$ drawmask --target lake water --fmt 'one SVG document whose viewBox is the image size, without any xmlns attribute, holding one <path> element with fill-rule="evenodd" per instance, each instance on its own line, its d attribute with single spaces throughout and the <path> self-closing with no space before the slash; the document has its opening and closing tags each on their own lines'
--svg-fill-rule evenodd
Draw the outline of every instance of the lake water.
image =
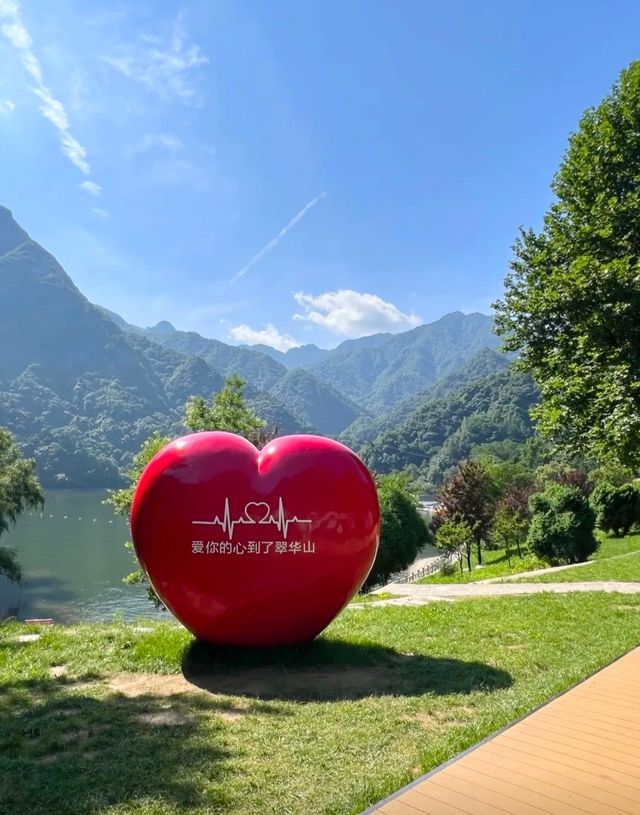
<svg viewBox="0 0 640 815">
<path fill-rule="evenodd" d="M 18 518 L 18 524 L 0 537 L 0 545 L 16 549 L 23 572 L 23 581 L 20 593 L 19 618 L 50 617 L 59 622 L 75 622 L 85 620 L 110 620 L 118 614 L 126 619 L 161 614 L 166 618 L 167 612 L 156 612 L 146 597 L 145 587 L 123 585 L 122 578 L 134 569 L 133 555 L 123 547 L 130 535 L 126 520 L 115 515 L 111 507 L 102 503 L 106 497 L 106 490 L 48 491 L 43 512 L 25 512 Z M 5 609 L 0 595 L 0 614 Z"/>
</svg>

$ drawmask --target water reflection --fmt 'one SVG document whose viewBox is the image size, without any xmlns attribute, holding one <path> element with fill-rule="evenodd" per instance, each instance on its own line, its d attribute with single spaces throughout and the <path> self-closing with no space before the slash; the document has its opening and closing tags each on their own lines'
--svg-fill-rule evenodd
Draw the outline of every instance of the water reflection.
<svg viewBox="0 0 640 815">
<path fill-rule="evenodd" d="M 16 549 L 24 577 L 18 616 L 22 619 L 29 617 L 51 617 L 58 622 L 66 622 L 111 620 L 116 615 L 127 619 L 158 614 L 147 600 L 145 587 L 123 585 L 122 578 L 133 569 L 132 555 L 123 547 L 130 533 L 126 521 L 114 515 L 110 507 L 102 504 L 107 494 L 102 490 L 49 491 L 43 512 L 27 512 L 20 517 L 18 524 L 1 538 L 2 545 Z"/>
</svg>

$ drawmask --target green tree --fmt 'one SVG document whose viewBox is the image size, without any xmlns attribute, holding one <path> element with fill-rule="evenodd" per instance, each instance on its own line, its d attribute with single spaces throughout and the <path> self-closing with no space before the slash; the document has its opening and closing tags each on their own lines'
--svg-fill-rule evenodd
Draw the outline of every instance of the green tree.
<svg viewBox="0 0 640 815">
<path fill-rule="evenodd" d="M 186 404 L 183 424 L 189 430 L 194 432 L 215 430 L 233 432 L 243 436 L 260 447 L 269 440 L 266 422 L 260 418 L 245 404 L 244 393 L 245 381 L 235 374 L 227 378 L 222 389 L 212 396 L 210 405 L 202 396 L 192 396 Z"/>
<path fill-rule="evenodd" d="M 273 436 L 269 433 L 265 422 L 253 413 L 244 401 L 243 391 L 245 383 L 240 377 L 233 375 L 226 380 L 222 389 L 212 396 L 210 405 L 202 396 L 191 397 L 186 404 L 183 422 L 186 429 L 193 432 L 208 431 L 223 431 L 234 432 L 244 436 L 255 444 L 264 444 Z M 149 462 L 171 439 L 156 433 L 145 441 L 134 458 L 133 465 L 127 474 L 128 486 L 110 493 L 107 502 L 112 505 L 116 513 L 128 518 L 130 514 L 134 495 L 142 473 Z M 136 569 L 125 578 L 125 582 L 132 584 L 149 582 L 136 557 Z M 157 607 L 162 604 L 153 589 L 149 585 L 148 592 L 149 598 Z M 133 551 L 133 543 L 129 541 L 124 545 Z"/>
<path fill-rule="evenodd" d="M 11 433 L 4 428 L 0 428 L 0 535 L 8 530 L 10 524 L 15 524 L 20 514 L 27 508 L 38 508 L 44 504 L 44 496 L 35 472 L 36 466 L 34 460 L 24 458 Z M 17 582 L 21 577 L 21 571 L 13 550 L 0 546 L 0 574 L 4 574 Z"/>
<path fill-rule="evenodd" d="M 520 462 L 514 461 L 502 461 L 478 456 L 476 460 L 480 461 L 485 467 L 491 486 L 491 492 L 494 502 L 498 502 L 503 497 L 507 491 L 517 489 L 525 490 L 531 487 L 535 481 L 535 473 Z"/>
<path fill-rule="evenodd" d="M 465 521 L 473 531 L 476 547 L 478 564 L 482 564 L 482 541 L 486 540 L 490 525 L 494 506 L 494 487 L 486 465 L 480 461 L 466 460 L 459 464 L 457 470 L 442 487 L 438 494 L 438 501 L 441 507 L 439 513 L 445 520 Z"/>
<path fill-rule="evenodd" d="M 593 490 L 593 483 L 589 473 L 584 469 L 580 467 L 574 467 L 568 464 L 554 462 L 542 466 L 538 469 L 535 475 L 536 486 L 540 490 L 544 489 L 549 483 L 557 483 L 566 486 L 576 487 L 587 499 Z"/>
<path fill-rule="evenodd" d="M 587 110 L 574 133 L 552 186 L 556 199 L 547 213 L 540 233 L 522 230 L 517 240 L 503 299 L 495 304 L 497 332 L 503 337 L 505 348 L 520 353 L 520 365 L 533 373 L 542 393 L 542 403 L 533 411 L 541 431 L 569 450 L 582 451 L 601 461 L 610 460 L 633 466 L 640 464 L 640 201 L 640 62 L 634 62 L 623 72 L 613 90 L 598 107 Z"/>
<path fill-rule="evenodd" d="M 635 476 L 634 470 L 628 467 L 616 464 L 609 464 L 593 469 L 590 473 L 590 477 L 595 486 L 601 483 L 608 483 L 614 486 L 621 486 L 634 480 Z"/>
<path fill-rule="evenodd" d="M 612 532 L 615 537 L 621 537 L 627 535 L 633 525 L 640 521 L 640 489 L 634 485 L 629 483 L 619 486 L 604 482 L 596 487 L 591 496 L 590 503 L 596 515 L 596 526 L 606 532 Z"/>
<path fill-rule="evenodd" d="M 375 585 L 385 583 L 392 574 L 405 568 L 413 562 L 418 552 L 429 539 L 429 532 L 426 522 L 419 512 L 417 498 L 409 489 L 405 478 L 400 473 L 380 477 L 377 484 L 378 495 L 381 513 L 381 532 L 379 548 L 373 567 L 364 584 L 364 588 L 369 588 Z"/>
<path fill-rule="evenodd" d="M 510 566 L 514 547 L 522 559 L 522 549 L 526 541 L 529 522 L 518 513 L 510 510 L 507 504 L 502 503 L 498 506 L 492 521 L 490 533 L 491 542 L 498 549 L 504 549 Z"/>
<path fill-rule="evenodd" d="M 542 492 L 531 495 L 530 506 L 532 516 L 527 537 L 527 543 L 533 552 L 541 558 L 551 562 L 564 562 L 573 563 L 585 561 L 600 545 L 594 535 L 595 515 L 584 495 L 577 488 L 552 483 Z"/>
<path fill-rule="evenodd" d="M 439 549 L 447 555 L 455 557 L 458 561 L 461 573 L 463 572 L 463 559 L 466 559 L 469 571 L 471 571 L 471 560 L 472 550 L 475 540 L 472 529 L 466 521 L 453 519 L 450 519 L 443 522 L 438 528 L 436 534 L 436 544 Z"/>
</svg>

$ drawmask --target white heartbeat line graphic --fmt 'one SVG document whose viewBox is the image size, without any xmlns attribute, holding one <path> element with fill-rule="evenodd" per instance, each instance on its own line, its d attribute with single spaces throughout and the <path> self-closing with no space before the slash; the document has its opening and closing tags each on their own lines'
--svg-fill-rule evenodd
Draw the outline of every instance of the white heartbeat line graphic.
<svg viewBox="0 0 640 815">
<path fill-rule="evenodd" d="M 231 518 L 229 499 L 225 499 L 223 518 L 217 516 L 210 520 L 192 520 L 193 525 L 205 525 L 220 526 L 232 539 L 236 525 L 274 525 L 286 538 L 289 526 L 294 523 L 311 524 L 311 519 L 302 519 L 294 515 L 291 519 L 287 519 L 284 507 L 283 500 L 280 496 L 278 503 L 277 515 L 273 514 L 270 505 L 265 502 L 248 502 L 244 508 L 243 515 L 236 519 Z M 250 515 L 251 508 L 264 509 L 264 515 L 257 520 Z"/>
</svg>

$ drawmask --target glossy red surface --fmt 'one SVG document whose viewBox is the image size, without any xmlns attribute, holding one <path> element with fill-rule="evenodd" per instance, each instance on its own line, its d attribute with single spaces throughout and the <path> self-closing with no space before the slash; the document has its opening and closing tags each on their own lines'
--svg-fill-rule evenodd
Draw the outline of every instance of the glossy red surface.
<svg viewBox="0 0 640 815">
<path fill-rule="evenodd" d="M 324 629 L 360 588 L 374 561 L 379 539 L 379 510 L 375 485 L 366 467 L 350 449 L 330 439 L 306 435 L 281 437 L 259 451 L 246 439 L 231 433 L 208 432 L 189 435 L 172 442 L 157 454 L 142 474 L 133 502 L 131 524 L 135 551 L 157 594 L 178 619 L 199 638 L 221 644 L 264 646 L 296 643 L 312 639 Z"/>
</svg>

